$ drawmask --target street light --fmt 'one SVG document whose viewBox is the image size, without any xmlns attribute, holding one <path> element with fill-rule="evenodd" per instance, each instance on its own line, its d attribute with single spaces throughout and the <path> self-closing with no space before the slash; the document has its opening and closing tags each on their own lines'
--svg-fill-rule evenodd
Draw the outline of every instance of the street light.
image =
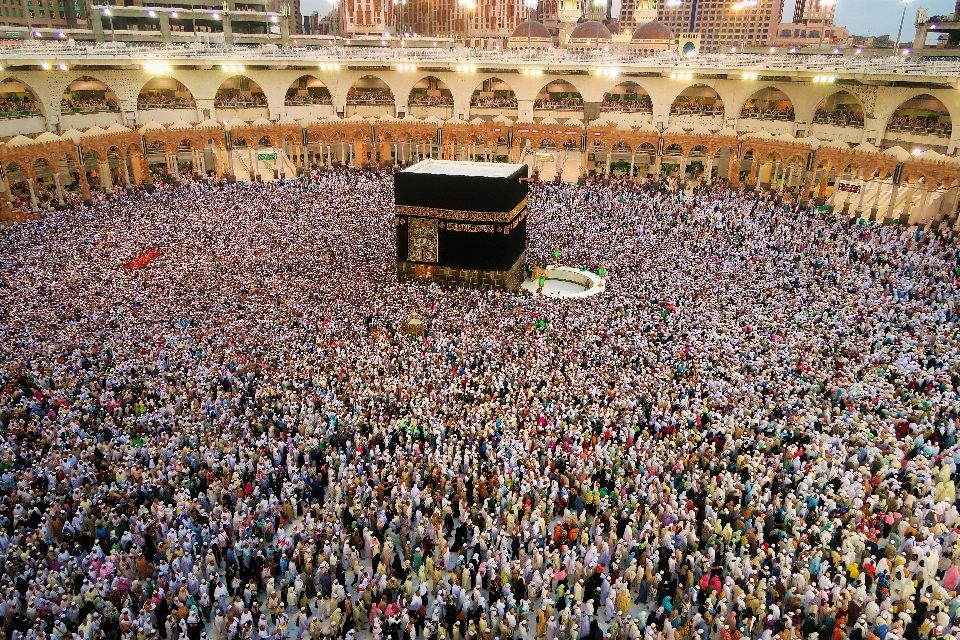
<svg viewBox="0 0 960 640">
<path fill-rule="evenodd" d="M 112 12 L 109 7 L 103 7 L 102 12 L 109 17 L 110 21 L 110 25 L 112 34 L 112 40 L 114 41 L 116 40 L 114 24 L 113 19 Z"/>
<path fill-rule="evenodd" d="M 897 55 L 899 52 L 899 47 L 901 42 L 902 30 L 904 22 L 907 5 L 911 0 L 900 0 L 903 4 L 903 9 L 897 37 L 894 49 L 894 55 Z"/>
</svg>

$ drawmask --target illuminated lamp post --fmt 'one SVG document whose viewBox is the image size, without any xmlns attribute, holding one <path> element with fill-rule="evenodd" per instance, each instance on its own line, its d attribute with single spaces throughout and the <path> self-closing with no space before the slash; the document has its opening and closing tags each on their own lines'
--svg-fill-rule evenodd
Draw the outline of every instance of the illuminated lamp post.
<svg viewBox="0 0 960 640">
<path fill-rule="evenodd" d="M 899 47 L 901 43 L 902 31 L 903 26 L 904 22 L 907 5 L 911 0 L 901 0 L 903 7 L 901 18 L 896 41 L 894 49 L 894 54 L 895 56 L 899 54 Z"/>
</svg>

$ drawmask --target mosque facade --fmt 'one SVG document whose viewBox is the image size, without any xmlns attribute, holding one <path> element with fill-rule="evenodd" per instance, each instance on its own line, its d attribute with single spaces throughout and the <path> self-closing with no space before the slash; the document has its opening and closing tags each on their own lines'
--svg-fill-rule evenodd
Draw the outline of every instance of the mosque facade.
<svg viewBox="0 0 960 640">
<path fill-rule="evenodd" d="M 571 182 L 593 175 L 625 175 L 686 181 L 722 176 L 734 183 L 775 189 L 799 200 L 812 198 L 874 219 L 931 221 L 955 216 L 958 186 L 952 179 L 960 137 L 951 123 L 960 103 L 945 63 L 918 64 L 908 87 L 880 64 L 869 74 L 851 63 L 851 71 L 821 71 L 804 64 L 785 72 L 783 57 L 759 58 L 750 70 L 736 60 L 664 62 L 672 32 L 663 24 L 647 23 L 633 32 L 634 54 L 590 53 L 585 60 L 542 51 L 539 58 L 516 57 L 507 52 L 466 64 L 460 56 L 440 54 L 427 64 L 380 61 L 367 55 L 324 60 L 280 58 L 268 51 L 227 60 L 221 52 L 204 61 L 170 52 L 163 62 L 96 58 L 83 52 L 45 59 L 7 51 L 0 74 L 0 102 L 7 111 L 1 121 L 4 190 L 16 182 L 74 185 L 107 191 L 177 173 L 178 165 L 243 181 L 293 176 L 311 161 L 351 164 L 409 164 L 425 158 L 526 163 L 532 176 Z M 604 33 L 583 22 L 571 35 L 585 43 Z M 545 33 L 531 28 L 530 40 L 546 40 Z"/>
</svg>

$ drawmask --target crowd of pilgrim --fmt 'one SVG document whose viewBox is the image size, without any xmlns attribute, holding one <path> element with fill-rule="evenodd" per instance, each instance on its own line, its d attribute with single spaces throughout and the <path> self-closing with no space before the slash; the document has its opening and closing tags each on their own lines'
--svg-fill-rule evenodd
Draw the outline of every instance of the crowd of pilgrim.
<svg viewBox="0 0 960 640">
<path fill-rule="evenodd" d="M 957 482 L 960 357 L 957 329 L 958 243 L 945 233 L 866 223 L 718 185 L 684 193 L 619 181 L 530 185 L 527 260 L 593 269 L 606 268 L 607 291 L 593 298 L 564 300 L 396 281 L 392 174 L 387 170 L 334 170 L 266 184 L 191 182 L 116 195 L 0 231 L 0 636 L 5 640 L 258 640 L 338 638 L 388 640 L 960 639 Z M 427 324 L 423 338 L 403 332 L 413 312 Z"/>
</svg>

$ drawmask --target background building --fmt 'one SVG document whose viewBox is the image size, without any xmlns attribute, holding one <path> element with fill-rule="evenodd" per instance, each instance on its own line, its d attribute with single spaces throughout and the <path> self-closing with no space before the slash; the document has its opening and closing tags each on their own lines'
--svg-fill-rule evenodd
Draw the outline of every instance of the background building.
<svg viewBox="0 0 960 640">
<path fill-rule="evenodd" d="M 805 21 L 817 20 L 833 24 L 836 11 L 836 0 L 797 0 L 795 7 L 793 19 L 793 23 L 802 23 Z"/>
<path fill-rule="evenodd" d="M 339 22 L 340 34 L 345 37 L 370 36 L 388 34 L 416 34 L 420 36 L 459 37 L 469 46 L 484 48 L 505 46 L 509 37 L 519 24 L 528 18 L 532 10 L 526 7 L 523 0 L 487 0 L 470 5 L 462 4 L 457 0 L 402 0 L 398 2 L 385 2 L 381 0 L 341 0 L 338 6 L 341 14 Z"/>
<path fill-rule="evenodd" d="M 928 33 L 939 33 L 936 42 L 932 46 L 940 50 L 937 55 L 949 54 L 954 55 L 960 54 L 960 0 L 957 0 L 953 14 L 930 16 L 928 9 L 918 9 L 915 16 L 916 31 L 912 49 L 917 50 L 925 49 Z"/>
<path fill-rule="evenodd" d="M 267 11 L 272 14 L 279 16 L 286 21 L 290 35 L 303 35 L 303 17 L 301 11 L 300 0 L 267 0 L 266 5 Z"/>
<path fill-rule="evenodd" d="M 612 19 L 612 0 L 583 0 L 582 10 L 585 21 L 593 21 L 604 22 Z"/>
<path fill-rule="evenodd" d="M 381 35 L 385 32 L 392 32 L 394 23 L 393 12 L 393 4 L 382 0 L 339 0 L 339 21 L 340 33 L 347 37 L 352 37 L 368 35 Z"/>
<path fill-rule="evenodd" d="M 110 40 L 160 41 L 165 42 L 198 40 L 231 44 L 248 42 L 247 36 L 258 36 L 254 41 L 275 40 L 279 43 L 287 43 L 291 35 L 303 34 L 303 17 L 300 10 L 300 0 L 192 0 L 167 3 L 147 2 L 136 5 L 92 4 L 88 6 L 88 23 L 95 40 Z"/>
<path fill-rule="evenodd" d="M 637 27 L 656 20 L 657 16 L 657 0 L 622 0 L 620 10 L 619 17 L 620 31 L 632 33 Z"/>
<path fill-rule="evenodd" d="M 559 19 L 558 14 L 559 4 L 558 0 L 539 0 L 537 4 L 535 15 L 535 19 L 543 23 L 555 36 L 559 31 Z"/>
<path fill-rule="evenodd" d="M 58 29 L 84 27 L 87 13 L 87 7 L 84 0 L 10 0 L 9 4 L 4 4 L 3 9 L 2 21 L 4 25 L 26 27 L 31 29 L 46 28 Z"/>
<path fill-rule="evenodd" d="M 734 48 L 769 45 L 782 18 L 784 0 L 701 0 L 689 3 L 685 2 L 677 6 L 669 6 L 667 0 L 657 0 L 657 20 L 663 22 L 674 33 L 692 32 L 701 34 L 701 51 L 705 53 L 729 51 Z"/>
<path fill-rule="evenodd" d="M 304 29 L 303 33 L 307 35 L 336 35 L 338 31 L 338 13 L 336 7 L 323 16 L 319 16 L 319 12 L 315 11 L 308 16 L 304 16 Z"/>
<path fill-rule="evenodd" d="M 824 49 L 830 51 L 839 46 L 847 46 L 851 40 L 847 28 L 835 26 L 834 19 L 836 8 L 836 0 L 797 0 L 792 22 L 780 24 L 770 44 L 780 47 Z"/>
</svg>

